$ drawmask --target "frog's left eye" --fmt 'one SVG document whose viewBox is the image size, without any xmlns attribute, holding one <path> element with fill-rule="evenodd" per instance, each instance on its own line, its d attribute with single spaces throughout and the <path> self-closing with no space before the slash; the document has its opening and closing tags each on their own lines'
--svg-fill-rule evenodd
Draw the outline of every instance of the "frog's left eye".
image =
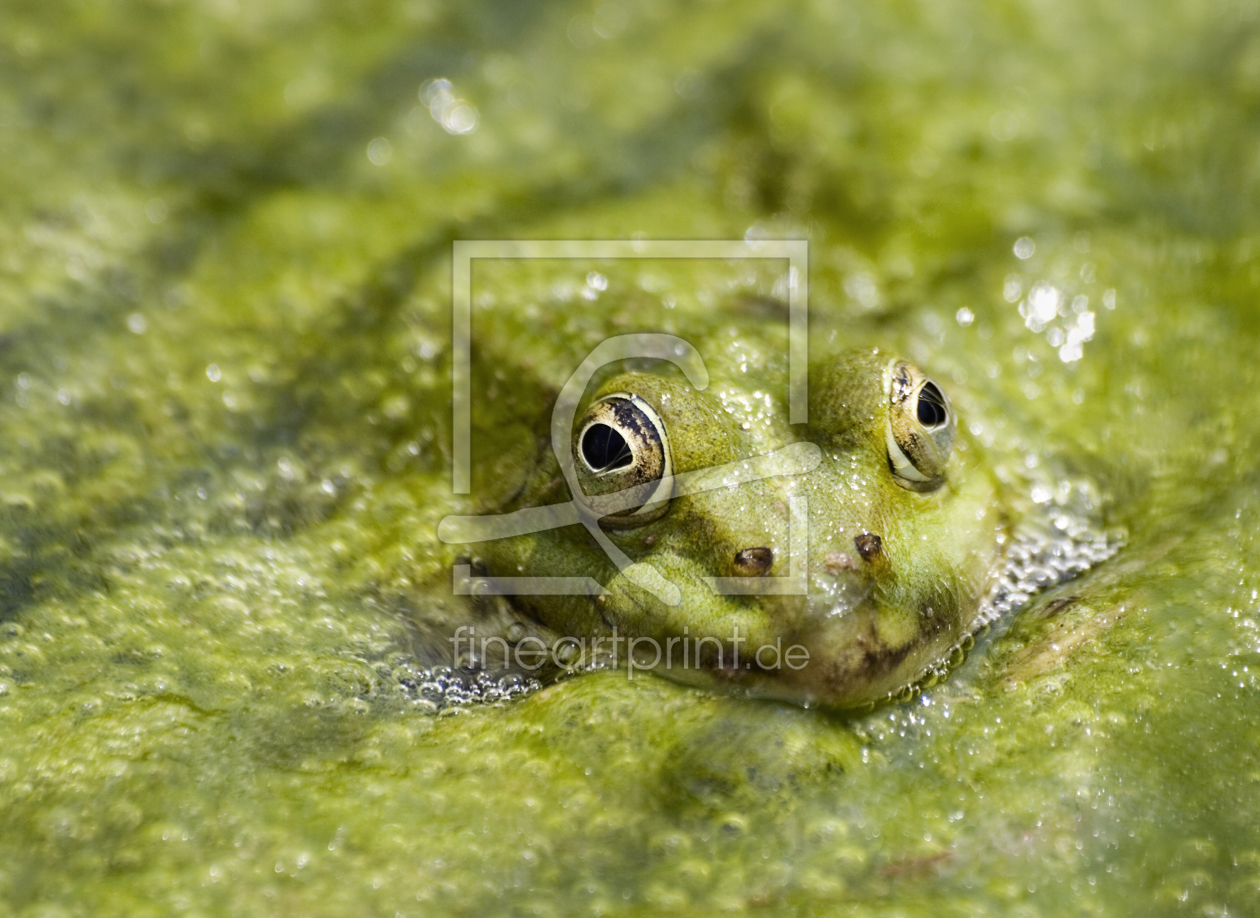
<svg viewBox="0 0 1260 918">
<path fill-rule="evenodd" d="M 895 480 L 901 486 L 914 491 L 932 491 L 944 483 L 946 468 L 955 437 L 956 419 L 948 399 L 940 387 L 910 363 L 897 362 L 890 365 L 887 378 L 890 403 L 890 410 L 886 436 L 889 464 Z"/>
<path fill-rule="evenodd" d="M 601 398 L 592 404 L 578 425 L 573 444 L 573 455 L 581 492 L 576 498 L 608 528 L 632 528 L 659 518 L 668 508 L 672 487 L 672 464 L 667 434 L 662 420 L 653 407 L 637 395 L 618 393 Z"/>
</svg>

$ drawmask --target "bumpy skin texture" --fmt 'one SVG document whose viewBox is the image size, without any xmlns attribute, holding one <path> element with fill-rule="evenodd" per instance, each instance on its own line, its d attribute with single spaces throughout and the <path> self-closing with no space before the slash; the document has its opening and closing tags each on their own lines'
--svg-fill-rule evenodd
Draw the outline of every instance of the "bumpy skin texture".
<svg viewBox="0 0 1260 918">
<path fill-rule="evenodd" d="M 1006 527 L 999 489 L 961 423 L 941 486 L 922 493 L 897 484 L 888 453 L 890 354 L 872 349 L 816 359 L 810 372 L 809 425 L 789 427 L 784 405 L 772 403 L 756 380 L 718 380 L 699 392 L 677 374 L 638 371 L 615 376 L 588 391 L 584 406 L 610 393 L 633 393 L 655 408 L 665 429 L 676 473 L 706 469 L 768 452 L 803 439 L 819 446 L 822 462 L 809 472 L 675 496 L 663 515 L 636 528 L 604 530 L 634 562 L 650 564 L 681 589 L 682 602 L 670 607 L 620 573 L 581 525 L 476 545 L 476 560 L 491 576 L 590 576 L 605 586 L 605 596 L 522 596 L 511 599 L 512 610 L 555 635 L 651 637 L 665 647 L 676 638 L 672 666 L 656 668 L 671 677 L 805 703 L 847 707 L 878 700 L 915 681 L 974 629 L 976 615 Z M 782 579 L 789 575 L 789 505 L 794 495 L 808 503 L 807 589 L 804 595 L 720 595 L 705 578 L 757 575 Z M 518 493 L 502 510 L 535 506 L 566 498 L 555 458 L 543 449 L 536 464 L 522 470 Z M 769 650 L 757 662 L 756 648 L 777 645 L 780 653 L 796 644 L 808 651 L 807 663 L 798 649 L 793 668 Z M 698 660 L 679 665 L 683 639 L 705 638 Z M 737 659 L 732 639 L 742 637 Z"/>
</svg>

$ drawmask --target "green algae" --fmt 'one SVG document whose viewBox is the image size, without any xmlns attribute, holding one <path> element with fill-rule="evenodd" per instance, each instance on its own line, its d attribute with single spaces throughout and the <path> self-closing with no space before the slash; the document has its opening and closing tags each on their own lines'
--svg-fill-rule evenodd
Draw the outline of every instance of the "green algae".
<svg viewBox="0 0 1260 918">
<path fill-rule="evenodd" d="M 781 914 L 1246 914 L 1260 903 L 1256 697 L 1260 658 L 1256 454 L 1257 127 L 1260 39 L 1249 4 L 765 4 L 464 4 L 8 3 L 0 54 L 0 784 L 0 907 L 10 914 L 646 914 L 753 910 Z M 463 238 L 626 238 L 809 237 L 814 335 L 880 341 L 942 374 L 994 459 L 1083 475 L 1128 545 L 1115 560 L 1043 597 L 920 699 L 851 720 L 608 673 L 572 678 L 515 703 L 434 717 L 415 708 L 390 674 L 415 650 L 414 617 L 459 615 L 432 596 L 450 566 L 430 534 L 457 505 L 449 490 L 450 242 Z M 543 265 L 478 267 L 479 382 L 517 393 L 479 404 L 480 448 L 528 427 L 591 344 L 646 315 L 698 340 L 722 340 L 729 319 L 742 346 L 770 347 L 783 339 L 781 316 L 734 312 L 724 266 Z M 1036 330 L 1018 310 L 1038 281 L 1084 303 L 1097 325 L 1079 360 L 1060 359 L 1072 309 Z M 448 133 L 417 94 L 439 76 L 478 111 L 475 131 Z M 537 309 L 575 298 L 593 268 L 611 280 L 600 311 Z M 755 304 L 774 292 L 766 271 L 739 288 Z"/>
</svg>

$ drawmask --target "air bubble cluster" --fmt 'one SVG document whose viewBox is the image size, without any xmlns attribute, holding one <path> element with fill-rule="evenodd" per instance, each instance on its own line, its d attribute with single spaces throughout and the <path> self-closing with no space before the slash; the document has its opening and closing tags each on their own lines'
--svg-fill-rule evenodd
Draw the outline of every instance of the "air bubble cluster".
<svg viewBox="0 0 1260 918">
<path fill-rule="evenodd" d="M 442 666 L 430 669 L 413 668 L 395 675 L 405 697 L 418 708 L 428 713 L 437 713 L 447 709 L 465 705 L 502 703 L 535 692 L 543 687 L 539 679 L 523 677 L 517 674 L 495 674 L 485 671 L 466 671 Z"/>
<path fill-rule="evenodd" d="M 1067 526 L 1063 535 L 1038 532 L 1020 534 L 1007 552 L 995 581 L 982 605 L 976 626 L 990 624 L 1010 612 L 1025 606 L 1035 594 L 1075 577 L 1112 556 L 1121 546 L 1120 538 L 1111 538 L 1083 526 Z"/>
<path fill-rule="evenodd" d="M 1026 606 L 1036 594 L 1076 577 L 1115 554 L 1123 545 L 1122 536 L 1102 534 L 1086 520 L 1068 512 L 1059 511 L 1053 520 L 1040 520 L 1031 528 L 1017 534 L 1003 558 L 971 631 L 946 655 L 929 668 L 915 683 L 889 695 L 886 700 L 905 703 L 936 684 L 963 663 L 978 638 L 989 633 L 992 626 L 1005 616 Z M 1060 532 L 1050 531 L 1051 526 Z"/>
</svg>

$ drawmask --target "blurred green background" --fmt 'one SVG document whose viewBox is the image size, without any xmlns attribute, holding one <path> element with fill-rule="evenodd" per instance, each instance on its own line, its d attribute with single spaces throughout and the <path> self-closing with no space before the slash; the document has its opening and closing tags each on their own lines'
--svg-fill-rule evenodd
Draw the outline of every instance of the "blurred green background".
<svg viewBox="0 0 1260 918">
<path fill-rule="evenodd" d="M 1258 525 L 1257 277 L 1260 270 L 1260 7 L 1251 2 L 785 2 L 606 0 L 599 2 L 0 2 L 0 911 L 12 915 L 602 915 L 741 912 L 793 915 L 1242 915 L 1260 912 Z M 814 332 L 883 341 L 950 379 L 963 415 L 981 421 L 992 452 L 1088 477 L 1128 546 L 1113 561 L 1038 601 L 951 678 L 914 701 L 850 720 L 607 673 L 569 680 L 520 701 L 436 716 L 413 704 L 396 679 L 431 587 L 448 574 L 431 534 L 453 507 L 448 470 L 450 245 L 457 238 L 659 238 L 809 238 Z M 509 329 L 479 358 L 504 388 L 545 392 L 627 315 L 646 278 L 612 273 L 605 310 L 549 332 L 532 331 L 530 305 L 570 300 L 587 270 L 556 265 L 534 278 L 488 272 L 484 290 Z M 727 280 L 673 269 L 651 282 L 688 293 L 679 315 L 714 324 Z M 758 319 L 744 315 L 736 332 L 757 339 Z"/>
</svg>

